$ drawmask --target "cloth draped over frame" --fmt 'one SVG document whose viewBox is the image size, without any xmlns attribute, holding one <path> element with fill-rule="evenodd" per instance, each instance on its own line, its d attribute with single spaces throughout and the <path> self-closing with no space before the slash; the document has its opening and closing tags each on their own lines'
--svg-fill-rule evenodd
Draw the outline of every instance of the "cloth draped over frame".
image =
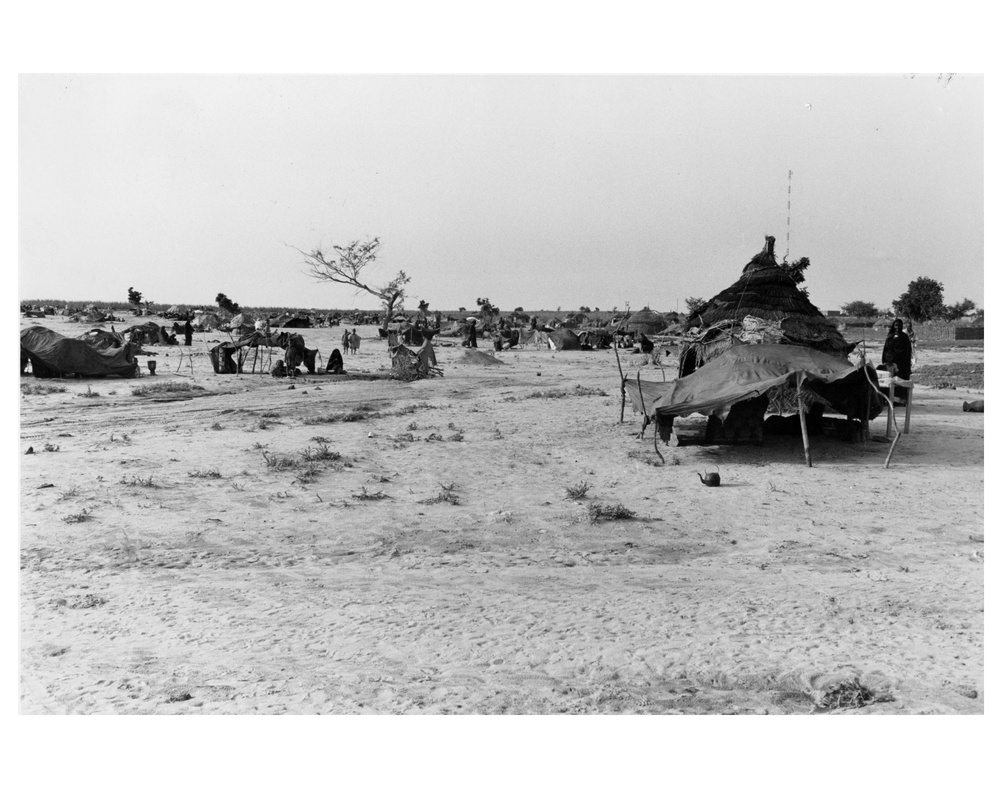
<svg viewBox="0 0 1000 800">
<path fill-rule="evenodd" d="M 626 379 L 625 384 L 634 411 L 644 411 L 650 419 L 655 413 L 665 416 L 685 416 L 695 412 L 723 418 L 734 404 L 763 394 L 773 387 L 788 384 L 808 388 L 837 411 L 853 418 L 874 418 L 882 408 L 881 401 L 869 397 L 870 386 L 861 366 L 856 366 L 845 358 L 802 346 L 770 344 L 735 345 L 693 373 L 675 381 L 659 382 Z"/>
</svg>

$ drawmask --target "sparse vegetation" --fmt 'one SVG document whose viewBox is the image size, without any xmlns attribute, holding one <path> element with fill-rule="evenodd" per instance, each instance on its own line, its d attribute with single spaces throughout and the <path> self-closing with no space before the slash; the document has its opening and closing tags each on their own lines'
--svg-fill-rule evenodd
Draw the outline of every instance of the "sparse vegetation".
<svg viewBox="0 0 1000 800">
<path fill-rule="evenodd" d="M 568 499 L 581 500 L 585 498 L 591 486 L 585 480 L 575 485 L 566 488 L 566 496 Z"/>
<path fill-rule="evenodd" d="M 119 483 L 123 485 L 134 488 L 157 488 L 157 485 L 154 481 L 153 476 L 151 476 L 144 478 L 137 476 L 133 476 L 130 478 L 123 476 Z"/>
<path fill-rule="evenodd" d="M 595 524 L 603 520 L 624 520 L 634 518 L 637 513 L 621 504 L 607 505 L 595 502 L 588 507 L 588 511 L 591 523 Z"/>
<path fill-rule="evenodd" d="M 369 492 L 365 486 L 361 486 L 359 491 L 351 496 L 357 500 L 370 501 L 374 501 L 386 499 L 390 499 L 388 495 L 380 489 L 374 492 Z"/>
<path fill-rule="evenodd" d="M 87 390 L 84 392 L 78 394 L 79 397 L 89 398 L 100 397 L 100 393 L 96 392 L 92 390 L 91 386 L 88 385 Z"/>
<path fill-rule="evenodd" d="M 571 396 L 608 396 L 607 392 L 601 389 L 586 387 L 578 384 L 571 389 L 565 390 L 558 389 L 546 390 L 540 390 L 526 395 L 524 399 L 556 399 Z"/>
<path fill-rule="evenodd" d="M 223 477 L 221 473 L 216 469 L 212 469 L 210 470 L 197 470 L 188 472 L 188 477 L 199 479 L 222 479 Z"/>
<path fill-rule="evenodd" d="M 66 393 L 67 387 L 61 384 L 41 383 L 34 382 L 30 383 L 26 382 L 21 382 L 21 393 L 24 395 L 46 395 L 58 393 Z"/>
<path fill-rule="evenodd" d="M 303 460 L 307 462 L 326 461 L 335 461 L 341 459 L 341 454 L 330 449 L 328 445 L 324 442 L 319 444 L 317 448 L 307 447 L 303 450 L 302 455 Z"/>
<path fill-rule="evenodd" d="M 455 486 L 454 482 L 447 484 L 440 484 L 441 488 L 437 495 L 418 501 L 421 504 L 429 505 L 432 504 L 445 503 L 458 506 L 460 502 L 458 495 L 454 492 Z"/>
<path fill-rule="evenodd" d="M 132 388 L 130 393 L 134 396 L 145 396 L 159 394 L 183 392 L 204 391 L 202 386 L 186 381 L 166 381 L 140 385 Z"/>
<path fill-rule="evenodd" d="M 57 452 L 60 450 L 60 446 L 49 443 L 46 443 L 42 449 L 46 452 Z"/>
<path fill-rule="evenodd" d="M 841 708 L 858 708 L 878 702 L 888 702 L 894 699 L 889 695 L 882 695 L 861 684 L 858 678 L 843 682 L 826 692 L 817 705 L 821 708 L 830 710 Z"/>
<path fill-rule="evenodd" d="M 68 515 L 62 518 L 62 521 L 68 524 L 81 523 L 88 521 L 93 518 L 86 507 L 77 513 Z"/>
</svg>

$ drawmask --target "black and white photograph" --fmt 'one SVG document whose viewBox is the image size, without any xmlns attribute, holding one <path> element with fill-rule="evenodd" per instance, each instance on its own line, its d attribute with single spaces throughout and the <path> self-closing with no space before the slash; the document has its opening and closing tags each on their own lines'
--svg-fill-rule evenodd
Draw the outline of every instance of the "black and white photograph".
<svg viewBox="0 0 1000 800">
<path fill-rule="evenodd" d="M 20 375 L 20 711 L 25 714 L 269 715 L 982 714 L 984 670 L 984 77 L 973 73 L 855 75 L 178 75 L 22 74 L 18 82 Z"/>
</svg>

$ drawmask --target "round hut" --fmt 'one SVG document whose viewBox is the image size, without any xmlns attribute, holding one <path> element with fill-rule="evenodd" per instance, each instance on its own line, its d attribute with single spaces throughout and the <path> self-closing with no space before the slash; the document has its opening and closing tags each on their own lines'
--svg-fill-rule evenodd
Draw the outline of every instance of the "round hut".
<svg viewBox="0 0 1000 800">
<path fill-rule="evenodd" d="M 663 315 L 658 312 L 646 308 L 629 316 L 626 321 L 625 326 L 627 331 L 636 334 L 643 334 L 647 336 L 655 335 L 662 331 L 667 325 L 667 322 Z"/>
</svg>

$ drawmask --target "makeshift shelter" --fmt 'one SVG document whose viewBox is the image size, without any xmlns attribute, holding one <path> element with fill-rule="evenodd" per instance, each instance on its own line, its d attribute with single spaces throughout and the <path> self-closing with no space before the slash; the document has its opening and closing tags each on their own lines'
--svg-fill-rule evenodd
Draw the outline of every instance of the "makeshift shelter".
<svg viewBox="0 0 1000 800">
<path fill-rule="evenodd" d="M 132 326 L 122 331 L 122 337 L 136 345 L 160 345 L 177 344 L 176 335 L 168 333 L 164 327 L 157 325 L 153 320 L 139 325 Z"/>
<path fill-rule="evenodd" d="M 768 404 L 768 391 L 788 387 L 796 397 L 807 461 L 810 465 L 806 417 L 814 419 L 827 408 L 843 414 L 849 419 L 872 420 L 879 414 L 885 404 L 871 385 L 878 382 L 873 369 L 864 365 L 855 365 L 843 356 L 821 352 L 804 346 L 773 344 L 739 345 L 732 347 L 690 375 L 669 382 L 641 382 L 639 378 L 625 380 L 624 385 L 635 411 L 642 411 L 647 422 L 655 418 L 661 433 L 671 428 L 675 417 L 699 413 L 710 416 L 709 437 L 724 441 L 743 440 L 750 415 L 744 412 L 737 422 L 743 429 L 726 429 L 732 411 L 739 407 L 756 415 L 750 440 L 761 441 Z M 711 422 L 713 418 L 719 421 L 713 437 Z"/>
<path fill-rule="evenodd" d="M 390 334 L 389 341 L 389 347 L 392 363 L 392 376 L 398 379 L 407 381 L 430 377 L 434 375 L 441 375 L 442 371 L 437 368 L 437 361 L 430 338 L 426 340 L 419 348 L 412 349 L 404 344 L 399 343 L 395 334 Z"/>
<path fill-rule="evenodd" d="M 164 318 L 171 319 L 178 319 L 184 317 L 187 313 L 186 307 L 178 305 L 173 305 L 163 314 Z"/>
<path fill-rule="evenodd" d="M 629 316 L 626 321 L 623 330 L 637 335 L 642 334 L 649 336 L 655 335 L 665 328 L 667 324 L 667 320 L 659 313 L 648 309 L 644 309 Z"/>
<path fill-rule="evenodd" d="M 196 315 L 192 323 L 193 327 L 197 330 L 202 331 L 209 331 L 218 329 L 221 325 L 222 321 L 219 315 L 213 312 L 203 312 Z"/>
<path fill-rule="evenodd" d="M 802 345 L 827 353 L 846 356 L 852 349 L 834 323 L 809 301 L 806 295 L 797 285 L 788 265 L 779 265 L 774 255 L 775 237 L 767 235 L 764 249 L 747 264 L 738 280 L 691 313 L 684 327 L 685 341 L 679 355 L 679 377 L 688 375 L 730 347 L 743 343 L 768 343 Z"/>
<path fill-rule="evenodd" d="M 314 327 L 311 318 L 306 314 L 301 312 L 295 313 L 288 313 L 280 315 L 270 320 L 269 323 L 272 328 L 276 328 L 280 327 L 287 328 L 309 328 Z"/>
<path fill-rule="evenodd" d="M 83 378 L 112 376 L 133 377 L 138 374 L 138 366 L 133 356 L 131 345 L 127 344 L 121 347 L 98 350 L 86 342 L 66 337 L 42 326 L 32 326 L 21 331 L 21 373 L 23 374 L 27 364 L 31 364 L 33 375 L 41 378 L 75 376 Z"/>
<path fill-rule="evenodd" d="M 123 346 L 125 341 L 120 334 L 110 332 L 100 329 L 95 328 L 76 337 L 79 340 L 84 342 L 98 350 L 106 350 L 112 348 L 119 348 Z"/>
<path fill-rule="evenodd" d="M 580 350 L 580 341 L 578 335 L 568 328 L 558 328 L 547 333 L 548 347 L 553 350 L 559 351 L 566 350 Z"/>
</svg>

